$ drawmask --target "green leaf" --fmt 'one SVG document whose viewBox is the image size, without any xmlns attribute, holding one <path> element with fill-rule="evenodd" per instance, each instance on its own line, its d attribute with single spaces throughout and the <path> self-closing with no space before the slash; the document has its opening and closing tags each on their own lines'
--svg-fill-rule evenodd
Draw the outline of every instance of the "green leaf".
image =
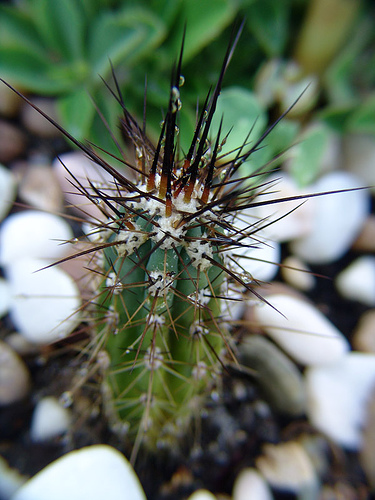
<svg viewBox="0 0 375 500">
<path fill-rule="evenodd" d="M 184 62 L 185 64 L 207 45 L 217 37 L 233 20 L 237 11 L 237 2 L 233 0 L 183 0 L 181 10 L 178 16 L 178 21 L 175 26 L 175 36 L 170 39 L 170 56 L 176 58 L 176 48 L 180 46 L 183 29 L 185 25 L 187 29 L 184 50 Z"/>
<path fill-rule="evenodd" d="M 93 103 L 88 94 L 86 89 L 81 88 L 68 95 L 59 99 L 57 102 L 57 108 L 61 122 L 61 125 L 72 135 L 77 139 L 81 141 L 88 138 L 90 129 L 92 124 L 95 112 L 95 108 Z"/>
<path fill-rule="evenodd" d="M 38 32 L 29 16 L 16 9 L 1 5 L 0 6 L 0 47 L 3 49 L 7 47 L 12 48 L 25 49 L 25 53 L 35 52 L 38 55 L 42 57 L 47 57 L 46 51 L 41 40 Z"/>
<path fill-rule="evenodd" d="M 348 120 L 347 125 L 347 130 L 351 132 L 362 133 L 366 133 L 375 134 L 375 95 L 374 93 L 366 99 L 353 114 Z"/>
<path fill-rule="evenodd" d="M 232 87 L 223 90 L 218 100 L 216 111 L 212 123 L 213 138 L 215 138 L 219 128 L 221 117 L 223 117 L 223 121 L 221 139 L 230 132 L 225 144 L 222 149 L 222 154 L 227 154 L 229 158 L 234 158 L 239 149 L 247 139 L 248 146 L 244 148 L 244 152 L 250 149 L 252 144 L 259 138 L 264 129 L 267 122 L 266 114 L 256 98 L 255 94 L 240 87 Z M 250 131 L 250 138 L 246 139 Z"/>
<path fill-rule="evenodd" d="M 105 13 L 100 16 L 90 30 L 89 49 L 89 59 L 93 67 L 93 76 L 95 79 L 99 75 L 105 77 L 110 68 L 109 60 L 115 66 L 120 63 L 127 65 L 133 64 L 145 55 L 149 55 L 152 49 L 160 43 L 165 35 L 165 29 L 164 25 L 160 20 L 145 9 L 137 8 L 128 8 L 115 13 Z"/>
<path fill-rule="evenodd" d="M 51 66 L 49 61 L 31 49 L 17 47 L 11 48 L 0 47 L 0 73 L 2 78 L 30 91 L 38 93 L 55 94 L 70 90 L 74 84 L 69 75 L 64 72 L 58 75 L 53 74 L 58 68 Z"/>
<path fill-rule="evenodd" d="M 320 171 L 321 162 L 328 146 L 329 134 L 332 133 L 328 127 L 323 124 L 316 124 L 303 133 L 299 139 L 300 141 L 298 144 L 294 145 L 291 151 L 291 156 L 288 169 L 300 188 L 310 184 L 315 181 Z"/>
<path fill-rule="evenodd" d="M 268 56 L 273 57 L 280 56 L 283 52 L 287 41 L 289 26 L 289 12 L 290 8 L 289 1 L 285 0 L 281 1 L 267 0 L 259 0 L 249 6 L 246 12 L 248 20 L 248 26 L 260 45 Z"/>
<path fill-rule="evenodd" d="M 66 60 L 84 59 L 84 43 L 86 31 L 86 24 L 83 10 L 80 9 L 76 0 L 32 0 L 33 13 L 36 25 L 46 45 L 54 55 Z"/>
</svg>

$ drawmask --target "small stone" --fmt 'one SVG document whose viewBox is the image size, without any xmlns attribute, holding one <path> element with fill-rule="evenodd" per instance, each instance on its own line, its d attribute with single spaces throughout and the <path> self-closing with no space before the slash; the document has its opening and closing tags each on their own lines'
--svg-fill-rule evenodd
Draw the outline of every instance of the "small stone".
<svg viewBox="0 0 375 500">
<path fill-rule="evenodd" d="M 21 400 L 28 394 L 31 385 L 30 374 L 23 360 L 15 353 L 11 347 L 4 342 L 0 340 L 0 406 L 8 405 Z"/>
<path fill-rule="evenodd" d="M 266 296 L 267 303 L 261 302 L 254 306 L 254 313 L 255 319 L 259 326 L 296 361 L 304 365 L 310 365 L 331 363 L 341 358 L 349 349 L 349 343 L 339 330 L 312 305 L 296 297 L 279 294 Z"/>
<path fill-rule="evenodd" d="M 193 494 L 188 497 L 188 500 L 216 500 L 216 496 L 215 496 L 210 492 L 209 491 L 204 489 L 202 489 L 195 491 Z"/>
<path fill-rule="evenodd" d="M 375 253 L 375 215 L 370 215 L 366 220 L 358 237 L 355 241 L 352 247 L 354 250 L 362 252 Z"/>
<path fill-rule="evenodd" d="M 291 492 L 302 495 L 305 494 L 304 498 L 317 498 L 317 494 L 319 489 L 319 482 L 313 465 L 308 455 L 302 446 L 297 442 L 290 441 L 276 445 L 268 444 L 263 447 L 263 454 L 256 461 L 256 466 L 271 486 L 279 490 Z M 316 496 L 311 495 L 315 493 Z"/>
<path fill-rule="evenodd" d="M 8 311 L 10 306 L 11 300 L 11 296 L 9 284 L 8 285 L 7 281 L 2 278 L 0 278 L 0 318 L 7 314 Z"/>
<path fill-rule="evenodd" d="M 239 354 L 242 364 L 254 371 L 255 376 L 255 380 L 261 388 L 266 400 L 274 410 L 285 415 L 301 415 L 305 410 L 306 405 L 305 390 L 304 384 L 301 373 L 288 357 L 266 338 L 258 335 L 249 335 L 244 338 L 239 347 Z"/>
<path fill-rule="evenodd" d="M 303 204 L 301 199 L 294 200 L 277 203 L 263 204 L 257 207 L 252 207 L 241 212 L 236 227 L 245 228 L 249 228 L 251 223 L 260 228 L 265 227 L 261 230 L 263 235 L 271 241 L 276 242 L 285 242 L 307 234 L 312 226 L 312 213 L 311 206 L 307 203 Z M 257 197 L 254 201 L 254 203 L 272 202 L 279 199 L 301 196 L 301 192 L 291 177 L 283 172 L 276 175 L 271 175 L 267 180 L 267 185 Z"/>
<path fill-rule="evenodd" d="M 68 430 L 71 420 L 70 410 L 62 406 L 56 398 L 52 397 L 45 397 L 39 401 L 34 410 L 31 426 L 30 434 L 32 441 L 37 442 L 47 441 L 66 432 Z"/>
<path fill-rule="evenodd" d="M 13 204 L 14 200 L 16 196 L 16 182 L 14 176 L 10 170 L 0 164 L 0 222 L 5 217 L 10 210 Z"/>
<path fill-rule="evenodd" d="M 13 263 L 17 260 L 25 257 L 29 258 L 33 258 L 47 259 L 52 262 L 62 257 L 67 252 L 67 245 L 64 244 L 74 236 L 71 228 L 67 222 L 60 217 L 47 213 L 34 210 L 28 210 L 12 214 L 2 223 L 0 230 L 0 264 L 6 266 Z M 44 267 L 47 263 L 43 263 L 40 267 Z"/>
<path fill-rule="evenodd" d="M 4 120 L 0 120 L 0 162 L 7 163 L 13 160 L 19 156 L 23 153 L 26 146 L 26 140 L 25 136 L 21 130 L 13 125 Z"/>
<path fill-rule="evenodd" d="M 21 98 L 13 91 L 0 81 L 0 115 L 11 118 L 16 116 L 21 106 L 22 102 Z"/>
<path fill-rule="evenodd" d="M 13 298 L 10 309 L 10 315 L 17 329 L 27 340 L 39 344 L 48 344 L 64 338 L 72 332 L 79 323 L 80 319 L 79 311 L 81 302 L 77 286 L 68 274 L 56 267 L 42 269 L 45 264 L 43 261 L 35 259 L 23 259 L 15 262 L 12 266 L 8 266 L 7 270 Z"/>
<path fill-rule="evenodd" d="M 352 450 L 358 450 L 362 444 L 362 429 L 366 419 L 366 408 L 372 392 L 375 387 L 375 355 L 366 353 L 350 352 L 335 363 L 320 366 L 310 367 L 305 371 L 306 388 L 308 400 L 308 414 L 310 422 L 318 429 L 339 445 Z"/>
<path fill-rule="evenodd" d="M 361 256 L 354 261 L 336 277 L 335 283 L 337 289 L 342 296 L 350 300 L 358 301 L 368 306 L 373 307 L 375 306 L 375 256 Z"/>
<path fill-rule="evenodd" d="M 24 336 L 17 332 L 13 332 L 6 336 L 4 340 L 19 356 L 24 357 L 24 356 L 37 355 L 41 351 L 40 346 L 27 340 Z"/>
<path fill-rule="evenodd" d="M 256 469 L 251 468 L 247 468 L 242 470 L 235 480 L 232 497 L 233 500 L 272 500 L 273 496 L 271 490 L 262 476 Z"/>
<path fill-rule="evenodd" d="M 363 352 L 371 353 L 375 354 L 375 309 L 370 309 L 372 310 L 367 311 L 362 315 L 356 328 L 353 335 L 352 344 L 354 349 Z"/>
<path fill-rule="evenodd" d="M 57 212 L 62 211 L 63 205 L 63 193 L 51 167 L 44 165 L 37 165 L 30 164 L 27 169 L 25 174 L 19 186 L 19 194 L 23 201 L 35 208 L 51 212 Z"/>
<path fill-rule="evenodd" d="M 28 481 L 17 491 L 12 500 L 81 500 L 85 499 L 96 500 L 146 500 L 145 494 L 131 465 L 119 451 L 107 445 L 94 445 L 70 452 L 57 460 L 50 464 Z"/>
<path fill-rule="evenodd" d="M 27 103 L 24 103 L 22 109 L 22 121 L 25 127 L 32 133 L 38 136 L 47 138 L 60 137 L 62 133 L 31 106 Z M 53 119 L 58 122 L 58 118 L 56 110 L 56 105 L 53 99 L 41 97 L 33 97 L 29 99 L 33 104 L 42 110 L 46 114 Z"/>
<path fill-rule="evenodd" d="M 24 484 L 27 479 L 26 477 L 21 475 L 16 469 L 10 468 L 6 461 L 0 456 L 0 498 L 3 500 L 7 500 L 11 499 L 13 494 Z"/>
<path fill-rule="evenodd" d="M 326 194 L 309 200 L 313 207 L 312 228 L 308 235 L 294 240 L 291 245 L 292 253 L 307 263 L 322 264 L 333 262 L 342 257 L 351 246 L 360 232 L 363 225 L 369 214 L 370 204 L 369 192 L 365 190 L 358 190 L 331 194 Z M 312 193 L 327 193 L 331 191 L 356 188 L 362 186 L 361 182 L 354 175 L 344 172 L 334 172 L 324 176 L 308 190 Z"/>
<path fill-rule="evenodd" d="M 263 239 L 257 235 L 252 247 L 244 247 L 236 248 L 231 251 L 231 261 L 232 265 L 240 273 L 246 272 L 250 274 L 254 280 L 267 282 L 272 280 L 276 275 L 279 269 L 280 257 L 281 253 L 280 246 L 277 242 L 271 242 Z"/>
<path fill-rule="evenodd" d="M 363 430 L 363 444 L 360 451 L 359 459 L 364 471 L 370 484 L 372 491 L 375 492 L 375 391 L 373 391 L 371 395 L 367 409 L 366 421 Z"/>
<path fill-rule="evenodd" d="M 343 141 L 342 148 L 343 167 L 346 170 L 361 178 L 365 185 L 370 186 L 372 192 L 375 192 L 375 171 L 374 167 L 375 159 L 375 149 L 374 136 L 371 134 L 352 133 L 345 136 Z"/>
<path fill-rule="evenodd" d="M 315 277 L 308 268 L 301 260 L 294 256 L 289 256 L 282 261 L 281 269 L 281 273 L 284 280 L 290 285 L 302 291 L 310 291 L 314 287 L 315 283 Z"/>
<path fill-rule="evenodd" d="M 76 151 L 63 154 L 58 158 L 53 161 L 53 170 L 58 180 L 67 201 L 81 216 L 88 219 L 92 218 L 102 220 L 103 214 L 96 205 L 82 194 L 82 188 L 86 190 L 93 196 L 94 192 L 88 180 L 109 195 L 113 196 L 114 191 L 116 187 L 112 176 L 103 169 L 91 161 L 81 152 Z M 75 185 L 78 183 L 74 180 L 75 178 L 80 184 L 80 186 Z"/>
</svg>

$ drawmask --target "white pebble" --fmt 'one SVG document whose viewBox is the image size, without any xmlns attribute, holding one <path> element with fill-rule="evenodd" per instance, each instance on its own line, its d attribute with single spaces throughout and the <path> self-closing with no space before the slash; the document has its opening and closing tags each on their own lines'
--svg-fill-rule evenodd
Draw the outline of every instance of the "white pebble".
<svg viewBox="0 0 375 500">
<path fill-rule="evenodd" d="M 79 322 L 81 316 L 76 312 L 80 309 L 81 302 L 77 285 L 69 275 L 59 268 L 55 267 L 43 269 L 45 262 L 35 259 L 22 259 L 7 267 L 7 272 L 12 294 L 12 300 L 10 310 L 11 317 L 18 331 L 29 341 L 40 344 L 47 344 L 64 338 L 72 332 Z"/>
<path fill-rule="evenodd" d="M 245 247 L 233 249 L 231 253 L 233 256 L 232 264 L 238 272 L 243 273 L 244 271 L 250 274 L 254 280 L 267 282 L 272 280 L 278 272 L 280 260 L 281 252 L 279 243 L 266 241 L 260 237 L 255 236 L 258 241 L 250 242 L 249 244 L 254 245 L 254 248 Z"/>
<path fill-rule="evenodd" d="M 77 450 L 69 453 L 50 464 L 28 481 L 17 491 L 12 500 L 82 500 L 86 499 L 95 500 L 146 500 L 145 494 L 133 469 L 129 463 L 120 452 L 107 445 L 95 445 Z"/>
<path fill-rule="evenodd" d="M 10 288 L 7 282 L 7 281 L 2 278 L 0 278 L 0 318 L 4 316 L 8 312 L 11 300 Z"/>
<path fill-rule="evenodd" d="M 306 386 L 308 401 L 308 415 L 311 423 L 318 429 L 340 445 L 353 450 L 360 448 L 362 440 L 361 429 L 366 419 L 366 408 L 372 391 L 375 387 L 375 355 L 365 353 L 351 352 L 333 364 L 322 366 L 312 367 L 306 370 Z"/>
<path fill-rule="evenodd" d="M 34 410 L 32 420 L 30 434 L 32 441 L 37 442 L 43 442 L 60 435 L 64 433 L 68 430 L 71 420 L 71 416 L 70 411 L 62 406 L 56 398 L 52 397 L 45 397 L 39 401 Z"/>
<path fill-rule="evenodd" d="M 375 306 L 375 256 L 361 256 L 354 261 L 336 277 L 336 285 L 337 289 L 343 297 L 351 300 L 355 300 L 371 307 Z"/>
<path fill-rule="evenodd" d="M 215 496 L 210 492 L 209 491 L 204 489 L 202 489 L 195 491 L 193 494 L 188 497 L 188 500 L 216 500 L 216 496 Z"/>
<path fill-rule="evenodd" d="M 21 358 L 15 353 L 11 347 L 4 342 L 0 340 L 0 406 L 11 404 L 24 398 L 28 394 L 31 384 L 30 375 L 27 367 Z"/>
<path fill-rule="evenodd" d="M 310 365 L 330 363 L 341 358 L 349 348 L 349 343 L 336 327 L 312 305 L 296 297 L 282 294 L 266 296 L 267 303 L 258 303 L 254 308 L 255 319 L 267 334 L 277 343 L 295 360 L 304 365 Z"/>
<path fill-rule="evenodd" d="M 374 167 L 375 161 L 375 146 L 373 134 L 367 134 L 354 133 L 345 135 L 342 147 L 343 147 L 343 168 L 353 173 L 362 179 L 366 185 L 370 186 L 373 193 L 375 193 L 375 171 Z"/>
<path fill-rule="evenodd" d="M 315 469 L 310 458 L 302 446 L 297 442 L 291 441 L 275 445 L 271 444 L 264 445 L 262 455 L 256 459 L 256 465 L 270 485 L 280 490 L 301 493 L 301 498 L 303 497 L 302 492 L 306 494 L 305 498 L 317 498 L 318 480 Z M 311 493 L 308 496 L 307 492 Z"/>
<path fill-rule="evenodd" d="M 13 263 L 17 260 L 25 257 L 47 259 L 51 261 L 56 260 L 66 253 L 67 247 L 64 243 L 72 238 L 73 234 L 70 225 L 60 217 L 47 213 L 41 212 L 34 210 L 27 210 L 10 215 L 3 223 L 0 230 L 0 264 L 6 266 Z"/>
<path fill-rule="evenodd" d="M 251 224 L 256 224 L 256 226 L 262 228 L 262 233 L 272 241 L 284 242 L 299 237 L 308 233 L 312 223 L 312 210 L 310 205 L 301 199 L 267 204 L 245 210 L 240 214 L 242 220 L 241 227 Z M 288 174 L 282 173 L 271 176 L 267 179 L 267 185 L 262 193 L 261 192 L 253 202 L 256 203 L 270 202 L 278 199 L 301 196 L 301 192 L 294 181 Z"/>
<path fill-rule="evenodd" d="M 359 233 L 369 213 L 370 203 L 368 190 L 358 190 L 334 194 L 326 194 L 308 201 L 312 203 L 314 211 L 312 223 L 312 229 L 309 234 L 293 241 L 291 245 L 292 252 L 307 263 L 321 264 L 333 262 L 343 256 L 350 247 Z M 325 175 L 308 191 L 314 193 L 320 193 L 338 190 L 355 188 L 362 185 L 358 178 L 351 174 L 344 172 L 336 172 Z"/>
<path fill-rule="evenodd" d="M 9 211 L 12 205 L 16 195 L 16 184 L 15 179 L 11 171 L 2 165 L 0 163 L 0 221 L 4 218 Z"/>
<path fill-rule="evenodd" d="M 242 470 L 236 478 L 233 489 L 232 500 L 272 500 L 273 498 L 272 492 L 264 479 L 256 469 L 248 468 Z"/>
<path fill-rule="evenodd" d="M 296 257 L 292 256 L 287 256 L 284 260 L 281 267 L 281 272 L 284 279 L 288 284 L 299 290 L 304 291 L 309 291 L 314 287 L 315 283 L 315 277 L 304 263 Z"/>
<path fill-rule="evenodd" d="M 52 162 L 53 170 L 58 180 L 68 202 L 80 215 L 89 218 L 95 218 L 103 219 L 103 215 L 99 208 L 82 193 L 82 187 L 90 193 L 96 196 L 93 190 L 90 186 L 88 179 L 101 190 L 108 194 L 116 196 L 116 187 L 112 176 L 103 169 L 91 161 L 81 152 L 75 152 L 66 153 L 61 155 Z M 81 184 L 77 186 L 77 181 Z"/>
</svg>

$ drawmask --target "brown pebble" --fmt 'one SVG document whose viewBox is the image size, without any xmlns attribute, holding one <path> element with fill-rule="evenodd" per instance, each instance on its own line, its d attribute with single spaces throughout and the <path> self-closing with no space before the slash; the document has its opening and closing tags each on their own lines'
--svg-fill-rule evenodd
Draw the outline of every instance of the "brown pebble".
<svg viewBox="0 0 375 500">
<path fill-rule="evenodd" d="M 374 390 L 367 408 L 367 413 L 366 422 L 363 431 L 363 443 L 362 448 L 360 451 L 359 459 L 365 473 L 370 484 L 372 491 L 375 491 L 375 392 Z"/>
<path fill-rule="evenodd" d="M 375 309 L 370 309 L 364 313 L 361 317 L 355 330 L 353 335 L 352 344 L 354 349 L 363 352 L 371 353 L 375 353 Z"/>
<path fill-rule="evenodd" d="M 0 115 L 7 117 L 15 117 L 19 110 L 22 103 L 21 98 L 4 84 L 0 82 Z"/>
<path fill-rule="evenodd" d="M 23 153 L 26 145 L 26 140 L 25 136 L 22 131 L 13 125 L 4 120 L 0 120 L 0 162 L 7 163 L 15 159 Z"/>
<path fill-rule="evenodd" d="M 375 252 L 375 215 L 370 215 L 365 222 L 359 235 L 352 247 L 354 250 L 362 252 Z"/>
<path fill-rule="evenodd" d="M 54 212 L 58 212 L 62 210 L 64 197 L 58 181 L 51 167 L 44 165 L 29 165 L 25 172 L 19 187 L 19 194 L 22 199 L 33 207 L 43 210 Z"/>
<path fill-rule="evenodd" d="M 55 127 L 32 107 L 29 104 L 25 103 L 22 109 L 22 121 L 25 127 L 32 133 L 38 136 L 47 138 L 58 137 L 62 134 Z M 54 100 L 47 98 L 33 98 L 29 100 L 55 121 L 59 121 L 57 116 L 55 102 Z"/>
</svg>

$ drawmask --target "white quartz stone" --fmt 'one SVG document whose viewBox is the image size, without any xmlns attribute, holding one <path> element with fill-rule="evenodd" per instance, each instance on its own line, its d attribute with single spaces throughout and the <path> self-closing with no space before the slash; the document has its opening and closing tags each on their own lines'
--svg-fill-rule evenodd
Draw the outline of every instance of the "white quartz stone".
<svg viewBox="0 0 375 500">
<path fill-rule="evenodd" d="M 272 500 L 273 496 L 270 488 L 260 473 L 255 469 L 247 468 L 242 470 L 235 480 L 232 497 L 233 500 Z"/>
<path fill-rule="evenodd" d="M 67 249 L 65 242 L 73 237 L 73 233 L 69 224 L 60 217 L 51 214 L 33 210 L 27 210 L 10 215 L 3 223 L 0 229 L 0 264 L 6 266 L 13 263 L 17 260 L 26 257 L 44 258 L 52 261 L 56 260 L 66 253 Z"/>
<path fill-rule="evenodd" d="M 120 452 L 107 445 L 96 445 L 83 448 L 69 453 L 50 464 L 23 485 L 12 498 L 12 500 L 80 500 L 88 499 L 93 500 L 146 500 L 145 494 L 133 469 L 129 463 Z"/>
<path fill-rule="evenodd" d="M 216 500 L 216 496 L 215 496 L 210 492 L 209 491 L 204 489 L 202 489 L 195 491 L 193 494 L 188 497 L 188 500 Z"/>
<path fill-rule="evenodd" d="M 62 434 L 68 430 L 71 420 L 70 410 L 62 406 L 56 398 L 52 397 L 43 397 L 37 404 L 34 410 L 31 426 L 30 435 L 32 440 L 36 442 L 41 441 L 46 441 Z"/>
<path fill-rule="evenodd" d="M 367 190 L 353 191 L 323 195 L 309 200 L 313 208 L 312 229 L 308 234 L 293 241 L 291 245 L 292 252 L 308 263 L 321 264 L 333 262 L 343 256 L 350 247 L 359 233 L 369 213 L 370 205 L 369 194 Z M 308 191 L 312 193 L 321 193 L 339 190 L 356 188 L 364 184 L 353 175 L 345 172 L 334 172 L 324 176 L 314 185 Z"/>
<path fill-rule="evenodd" d="M 305 373 L 308 402 L 308 416 L 312 424 L 318 429 L 340 445 L 355 450 L 360 448 L 362 440 L 361 430 L 365 422 L 367 404 L 375 387 L 375 354 L 351 352 L 336 362 L 328 365 L 308 368 Z"/>
<path fill-rule="evenodd" d="M 0 341 L 0 406 L 7 405 L 23 399 L 29 392 L 31 384 L 29 370 L 24 362 L 9 345 L 2 341 Z"/>
<path fill-rule="evenodd" d="M 0 164 L 0 222 L 9 211 L 12 205 L 15 198 L 16 192 L 16 184 L 15 179 L 13 175 L 9 169 Z"/>
<path fill-rule="evenodd" d="M 10 315 L 18 331 L 25 336 L 27 340 L 40 344 L 47 344 L 63 338 L 70 334 L 79 322 L 80 316 L 77 312 L 82 304 L 77 286 L 70 276 L 58 267 L 53 267 L 42 269 L 45 265 L 44 261 L 36 259 L 21 259 L 7 267 L 7 274 L 11 288 L 12 298 L 10 309 Z"/>
<path fill-rule="evenodd" d="M 354 261 L 336 277 L 336 286 L 341 295 L 345 298 L 358 301 L 371 307 L 375 306 L 375 256 L 361 256 Z"/>
<path fill-rule="evenodd" d="M 2 278 L 0 278 L 0 318 L 6 314 L 8 312 L 11 300 L 10 288 L 7 282 L 7 281 Z"/>
<path fill-rule="evenodd" d="M 258 303 L 254 308 L 255 319 L 266 333 L 288 353 L 293 359 L 302 364 L 309 365 L 331 363 L 341 358 L 349 348 L 349 343 L 337 328 L 312 305 L 294 296 L 278 294 L 265 297 L 268 303 Z"/>
</svg>

